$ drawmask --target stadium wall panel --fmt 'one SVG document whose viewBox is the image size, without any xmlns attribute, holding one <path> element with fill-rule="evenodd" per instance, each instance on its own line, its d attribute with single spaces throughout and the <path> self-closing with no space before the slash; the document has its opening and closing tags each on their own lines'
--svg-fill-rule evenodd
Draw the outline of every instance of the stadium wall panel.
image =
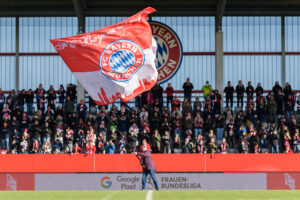
<svg viewBox="0 0 300 200">
<path fill-rule="evenodd" d="M 300 172 L 300 154 L 212 154 L 153 154 L 153 158 L 158 172 L 244 172 L 250 172 L 254 173 L 261 172 Z M 66 155 L 62 154 L 58 155 L 33 155 L 8 155 L 10 154 L 0 156 L 0 163 L 5 163 L 5 165 L 0 165 L 0 173 L 64 173 L 87 172 L 141 172 L 142 170 L 139 162 L 135 156 L 130 154 L 115 154 L 111 155 L 105 154 L 87 155 L 83 154 L 75 155 Z"/>
</svg>

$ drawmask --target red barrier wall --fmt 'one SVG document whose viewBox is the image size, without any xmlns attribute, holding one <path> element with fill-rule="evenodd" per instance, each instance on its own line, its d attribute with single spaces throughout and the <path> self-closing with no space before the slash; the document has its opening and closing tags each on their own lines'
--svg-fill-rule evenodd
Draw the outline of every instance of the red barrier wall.
<svg viewBox="0 0 300 200">
<path fill-rule="evenodd" d="M 215 154 L 213 159 L 210 154 L 154 154 L 153 158 L 158 172 L 242 172 L 300 172 L 300 154 Z M 90 172 L 137 172 L 141 171 L 141 167 L 138 161 L 134 155 L 128 154 L 123 155 L 119 154 L 111 155 L 104 155 L 100 154 L 94 155 L 48 155 L 11 155 L 0 155 L 0 172 L 20 172 L 43 173 L 50 173 L 54 172 L 59 173 Z"/>
</svg>

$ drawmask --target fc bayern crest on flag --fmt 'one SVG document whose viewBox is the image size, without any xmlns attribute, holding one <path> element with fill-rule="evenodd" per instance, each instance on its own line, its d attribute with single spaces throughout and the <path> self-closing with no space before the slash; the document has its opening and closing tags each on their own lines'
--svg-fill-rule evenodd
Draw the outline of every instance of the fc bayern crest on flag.
<svg viewBox="0 0 300 200">
<path fill-rule="evenodd" d="M 150 25 L 152 30 L 152 34 L 155 39 L 157 43 L 156 61 L 156 65 L 158 72 L 158 81 L 159 83 L 163 83 L 167 81 L 173 77 L 179 69 L 182 61 L 182 56 L 183 54 L 181 41 L 177 35 L 174 30 L 173 30 L 168 26 L 162 23 L 154 21 L 149 22 Z"/>
<path fill-rule="evenodd" d="M 128 40 L 119 40 L 113 42 L 107 46 L 105 50 L 101 54 L 99 63 L 100 69 L 103 74 L 110 79 L 117 81 L 127 81 L 131 79 L 131 78 L 139 69 L 144 63 L 144 53 L 138 45 L 132 41 Z"/>
<path fill-rule="evenodd" d="M 100 105 L 108 105 L 120 98 L 122 102 L 127 102 L 142 93 L 151 89 L 157 81 L 158 77 L 157 70 L 155 65 L 156 51 L 157 47 L 155 39 L 152 36 L 152 31 L 150 26 L 147 21 L 147 16 L 156 10 L 153 8 L 149 7 L 119 23 L 110 25 L 88 33 L 52 40 L 50 41 L 59 54 L 78 80 L 96 103 Z"/>
</svg>

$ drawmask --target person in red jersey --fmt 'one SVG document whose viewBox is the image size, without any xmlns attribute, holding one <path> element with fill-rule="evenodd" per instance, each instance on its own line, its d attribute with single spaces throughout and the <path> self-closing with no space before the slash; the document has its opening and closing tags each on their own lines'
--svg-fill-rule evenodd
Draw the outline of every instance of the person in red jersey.
<svg viewBox="0 0 300 200">
<path fill-rule="evenodd" d="M 89 141 L 89 143 L 86 147 L 85 150 L 86 154 L 94 154 L 96 150 L 96 148 L 93 142 L 94 141 Z"/>
</svg>

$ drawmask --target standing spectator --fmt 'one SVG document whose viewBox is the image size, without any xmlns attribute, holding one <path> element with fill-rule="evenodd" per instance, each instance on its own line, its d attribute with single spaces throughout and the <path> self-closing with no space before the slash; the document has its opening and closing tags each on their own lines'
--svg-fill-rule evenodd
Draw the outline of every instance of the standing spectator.
<svg viewBox="0 0 300 200">
<path fill-rule="evenodd" d="M 274 94 L 275 100 L 277 104 L 277 114 L 279 115 L 283 114 L 283 108 L 284 102 L 284 98 L 282 93 L 280 89 L 277 94 L 276 96 L 274 92 Z"/>
<path fill-rule="evenodd" d="M 216 153 L 218 149 L 217 145 L 215 143 L 215 138 L 213 137 L 211 137 L 207 146 L 207 153 Z"/>
<path fill-rule="evenodd" d="M 3 92 L 1 88 L 0 89 L 0 113 L 2 111 L 5 101 L 5 97 Z"/>
<path fill-rule="evenodd" d="M 225 123 L 225 121 L 223 115 L 219 114 L 218 113 L 216 120 L 217 137 L 217 140 L 220 141 L 222 140 L 223 136 L 224 129 Z"/>
<path fill-rule="evenodd" d="M 82 98 L 80 101 L 80 105 L 79 103 L 77 107 L 78 117 L 79 119 L 83 119 L 84 122 L 86 119 L 86 114 L 87 108 L 85 104 L 84 105 L 84 101 Z"/>
<path fill-rule="evenodd" d="M 285 100 L 287 100 L 288 96 L 290 96 L 291 95 L 292 97 L 292 92 L 291 85 L 288 83 L 287 82 L 283 90 Z"/>
<path fill-rule="evenodd" d="M 68 97 L 67 95 L 65 105 L 64 107 L 66 115 L 67 117 L 68 115 L 73 113 L 75 108 L 74 103 L 71 99 L 69 95 Z"/>
<path fill-rule="evenodd" d="M 294 153 L 300 153 L 300 140 L 299 131 L 297 128 L 293 138 L 293 147 Z"/>
<path fill-rule="evenodd" d="M 274 153 L 279 153 L 279 136 L 277 132 L 277 130 L 273 130 L 272 132 L 271 130 L 269 137 L 271 148 L 271 152 Z"/>
<path fill-rule="evenodd" d="M 10 142 L 9 144 L 10 140 L 11 132 L 10 128 L 7 123 L 8 122 L 3 122 L 3 125 L 1 129 L 0 128 L 1 140 L 1 147 L 2 149 L 6 149 L 8 153 L 9 151 L 10 153 Z"/>
<path fill-rule="evenodd" d="M 62 106 L 64 106 L 65 98 L 65 90 L 63 85 L 60 85 L 60 88 L 57 93 L 58 94 L 59 102 Z"/>
<path fill-rule="evenodd" d="M 186 138 L 182 148 L 182 153 L 192 153 L 192 145 L 189 140 L 189 138 Z"/>
<path fill-rule="evenodd" d="M 23 111 L 24 109 L 25 100 L 26 96 L 26 91 L 23 89 L 17 96 L 17 105 L 19 105 L 21 110 Z"/>
<path fill-rule="evenodd" d="M 74 133 L 72 129 L 68 129 L 66 130 L 65 139 L 65 149 L 68 148 L 71 152 L 73 149 L 73 144 L 74 138 L 73 133 Z"/>
<path fill-rule="evenodd" d="M 276 101 L 275 101 L 273 96 L 271 95 L 269 100 L 267 104 L 267 106 L 269 117 L 270 122 L 275 122 L 277 109 L 277 105 Z"/>
<path fill-rule="evenodd" d="M 32 112 L 32 108 L 33 104 L 34 94 L 30 88 L 26 95 L 27 112 L 28 115 L 32 115 L 33 114 Z"/>
<path fill-rule="evenodd" d="M 220 95 L 218 90 L 215 90 L 213 96 L 213 106 L 214 114 L 220 114 L 221 112 L 221 102 L 222 98 L 221 95 Z"/>
<path fill-rule="evenodd" d="M 95 154 L 96 150 L 96 148 L 92 140 L 90 140 L 85 148 L 85 153 L 88 154 Z"/>
<path fill-rule="evenodd" d="M 151 108 L 153 103 L 154 103 L 153 94 L 151 91 L 152 90 L 150 90 L 146 92 L 146 97 L 147 107 L 150 108 Z"/>
<path fill-rule="evenodd" d="M 245 153 L 245 154 L 249 153 L 249 146 L 247 141 L 243 139 L 241 140 L 240 149 L 240 153 Z"/>
<path fill-rule="evenodd" d="M 237 99 L 237 107 L 239 107 L 242 108 L 243 110 L 243 102 L 244 94 L 245 90 L 244 85 L 243 85 L 241 80 L 239 80 L 239 82 L 237 86 L 236 85 Z M 240 103 L 241 103 L 241 107 L 240 107 Z"/>
<path fill-rule="evenodd" d="M 40 82 L 39 86 L 35 91 L 36 97 L 36 101 L 37 103 L 40 102 L 39 100 L 41 97 L 44 101 L 44 96 L 46 92 L 45 91 L 45 90 Z"/>
<path fill-rule="evenodd" d="M 288 120 L 289 120 L 294 110 L 295 103 L 292 98 L 290 94 L 286 99 L 285 102 L 285 106 L 286 116 Z"/>
<path fill-rule="evenodd" d="M 254 89 L 250 80 L 248 83 L 248 86 L 246 88 L 247 100 L 252 99 L 253 99 Z"/>
<path fill-rule="evenodd" d="M 277 82 L 276 80 L 275 85 L 272 90 L 274 94 L 276 100 L 277 96 L 278 98 L 279 92 L 282 92 L 282 87 L 280 86 L 278 80 Z"/>
<path fill-rule="evenodd" d="M 163 105 L 163 89 L 157 82 L 153 88 L 152 87 L 153 98 L 154 100 L 158 99 L 161 106 Z"/>
<path fill-rule="evenodd" d="M 160 153 L 161 151 L 161 137 L 158 131 L 158 129 L 156 129 L 155 128 L 154 133 L 151 139 L 152 141 L 152 147 L 153 153 Z"/>
<path fill-rule="evenodd" d="M 107 152 L 107 154 L 114 154 L 115 149 L 115 145 L 112 140 L 111 140 L 107 141 L 107 142 L 105 146 L 105 152 Z"/>
<path fill-rule="evenodd" d="M 262 87 L 261 88 L 261 83 L 258 83 L 256 89 L 255 90 L 256 96 L 260 96 L 259 95 L 264 93 L 264 91 Z"/>
<path fill-rule="evenodd" d="M 56 92 L 53 87 L 53 85 L 50 85 L 50 87 L 48 91 L 47 92 L 47 99 L 48 103 L 52 101 L 55 102 L 56 98 L 57 98 L 56 93 Z"/>
<path fill-rule="evenodd" d="M 227 154 L 228 153 L 228 149 L 229 147 L 226 141 L 226 138 L 223 138 L 220 144 L 220 153 L 223 154 Z"/>
<path fill-rule="evenodd" d="M 224 92 L 226 95 L 226 107 L 228 107 L 229 105 L 229 100 L 230 102 L 230 107 L 232 108 L 233 106 L 233 95 L 234 89 L 231 85 L 231 83 L 232 82 L 228 81 L 227 85 L 224 90 Z"/>
<path fill-rule="evenodd" d="M 68 83 L 67 88 L 66 96 L 69 96 L 71 100 L 71 101 L 76 102 L 76 93 L 77 95 L 76 87 L 77 89 L 76 85 L 70 84 L 69 85 Z"/>
<path fill-rule="evenodd" d="M 194 85 L 190 82 L 190 78 L 187 78 L 185 83 L 184 83 L 182 88 L 184 89 L 184 98 L 187 98 L 191 103 L 191 97 L 193 86 Z"/>
<path fill-rule="evenodd" d="M 56 139 L 54 144 L 52 146 L 52 152 L 56 154 L 62 152 L 63 146 L 59 139 Z"/>
<path fill-rule="evenodd" d="M 171 138 L 169 132 L 170 131 L 165 131 L 163 137 L 162 136 L 163 149 L 163 153 L 167 154 L 165 153 L 170 154 L 171 152 Z"/>
<path fill-rule="evenodd" d="M 168 85 L 165 91 L 167 95 L 167 107 L 169 107 L 169 104 L 172 104 L 173 98 L 174 89 L 173 88 L 171 84 L 172 83 L 168 83 Z"/>
<path fill-rule="evenodd" d="M 180 109 L 180 107 L 181 103 L 179 99 L 178 99 L 176 95 L 175 97 L 171 104 L 172 104 L 172 111 L 174 111 L 176 110 L 177 107 L 179 111 Z"/>
<path fill-rule="evenodd" d="M 300 115 L 300 95 L 298 95 L 297 102 L 297 114 Z"/>
<path fill-rule="evenodd" d="M 208 94 L 212 91 L 212 88 L 210 84 L 209 85 L 209 81 L 206 81 L 206 83 L 202 88 L 203 94 L 205 99 L 207 95 Z"/>
<path fill-rule="evenodd" d="M 201 135 L 202 135 L 203 119 L 200 114 L 201 113 L 197 113 L 197 114 L 194 119 L 194 125 L 195 129 L 194 127 L 195 138 L 198 138 L 199 133 Z"/>
</svg>

